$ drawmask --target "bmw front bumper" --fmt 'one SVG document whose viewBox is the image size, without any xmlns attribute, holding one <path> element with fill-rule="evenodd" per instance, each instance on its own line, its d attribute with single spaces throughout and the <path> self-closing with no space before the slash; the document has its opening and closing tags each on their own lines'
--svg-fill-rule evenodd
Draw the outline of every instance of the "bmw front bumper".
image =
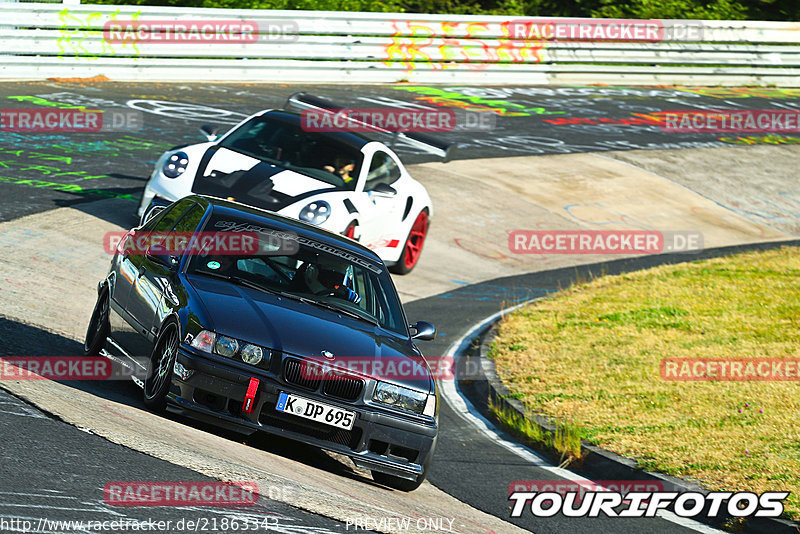
<svg viewBox="0 0 800 534">
<path fill-rule="evenodd" d="M 360 401 L 348 402 L 290 384 L 281 375 L 255 368 L 245 370 L 221 361 L 193 353 L 182 347 L 176 360 L 190 376 L 182 378 L 174 374 L 169 397 L 172 410 L 232 430 L 247 434 L 259 431 L 278 435 L 350 457 L 356 466 L 412 480 L 423 473 L 428 459 L 433 452 L 438 426 L 432 421 L 415 420 L 411 414 L 407 417 L 383 411 Z M 281 391 L 356 412 L 356 420 L 352 430 L 345 430 L 277 411 L 275 407 Z M 251 413 L 245 413 L 242 408 L 251 378 L 260 380 Z M 279 369 L 285 368 L 283 358 Z"/>
</svg>

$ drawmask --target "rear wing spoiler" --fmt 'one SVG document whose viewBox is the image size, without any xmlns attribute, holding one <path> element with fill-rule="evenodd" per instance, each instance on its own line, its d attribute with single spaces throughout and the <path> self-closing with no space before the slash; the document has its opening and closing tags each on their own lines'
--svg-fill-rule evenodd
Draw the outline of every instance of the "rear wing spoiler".
<svg viewBox="0 0 800 534">
<path fill-rule="evenodd" d="M 394 146 L 395 142 L 400 140 L 410 145 L 440 157 L 444 163 L 450 161 L 457 146 L 457 143 L 449 143 L 432 136 L 416 132 L 399 132 L 387 130 L 358 120 L 354 118 L 347 118 L 351 122 L 365 127 L 374 132 L 391 135 L 393 139 L 391 145 Z M 348 109 L 324 98 L 302 92 L 298 92 L 289 96 L 286 103 L 286 109 L 325 111 L 334 114 L 343 110 Z"/>
</svg>

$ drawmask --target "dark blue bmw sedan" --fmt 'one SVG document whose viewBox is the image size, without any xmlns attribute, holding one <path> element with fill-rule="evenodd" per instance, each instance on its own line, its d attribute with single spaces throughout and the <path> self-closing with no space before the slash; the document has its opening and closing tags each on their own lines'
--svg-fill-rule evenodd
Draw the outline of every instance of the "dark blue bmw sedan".
<svg viewBox="0 0 800 534">
<path fill-rule="evenodd" d="M 409 326 L 388 271 L 376 254 L 352 240 L 290 219 L 233 202 L 193 195 L 171 205 L 122 237 L 107 276 L 98 286 L 98 299 L 86 334 L 85 353 L 103 355 L 127 366 L 144 393 L 144 403 L 153 410 L 168 408 L 246 434 L 260 431 L 276 434 L 349 456 L 357 466 L 372 470 L 375 481 L 408 492 L 423 482 L 434 452 L 438 428 L 438 393 L 428 365 L 414 341 L 434 338 L 435 327 L 422 321 Z"/>
</svg>

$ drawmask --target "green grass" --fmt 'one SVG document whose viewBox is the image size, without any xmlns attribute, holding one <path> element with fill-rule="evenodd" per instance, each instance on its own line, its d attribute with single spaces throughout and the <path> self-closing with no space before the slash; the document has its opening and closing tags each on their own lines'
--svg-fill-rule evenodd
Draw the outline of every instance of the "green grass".
<svg viewBox="0 0 800 534">
<path fill-rule="evenodd" d="M 492 414 L 503 425 L 513 433 L 524 440 L 537 446 L 553 450 L 561 456 L 561 465 L 565 466 L 581 458 L 581 432 L 577 427 L 557 421 L 553 432 L 544 429 L 527 418 L 521 416 L 515 411 L 505 409 L 490 402 L 489 409 Z"/>
<path fill-rule="evenodd" d="M 506 316 L 490 351 L 500 378 L 529 410 L 569 426 L 571 444 L 583 439 L 636 460 L 644 468 L 696 480 L 713 490 L 792 491 L 785 508 L 792 517 L 800 517 L 800 424 L 796 416 L 800 407 L 800 385 L 796 382 L 683 382 L 662 380 L 659 365 L 662 358 L 729 357 L 800 358 L 800 255 L 795 247 L 660 267 L 618 276 L 605 276 L 579 285 Z M 507 422 L 521 433 L 527 432 L 524 422 Z M 555 441 L 531 430 L 533 441 Z"/>
</svg>

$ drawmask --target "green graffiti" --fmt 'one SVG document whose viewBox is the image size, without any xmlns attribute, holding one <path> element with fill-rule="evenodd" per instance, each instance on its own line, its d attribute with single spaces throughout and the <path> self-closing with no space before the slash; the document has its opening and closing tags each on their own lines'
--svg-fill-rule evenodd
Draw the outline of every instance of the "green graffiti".
<svg viewBox="0 0 800 534">
<path fill-rule="evenodd" d="M 733 98 L 767 98 L 771 99 L 794 98 L 800 97 L 800 89 L 794 88 L 740 87 L 742 88 L 733 87 L 729 88 L 719 87 L 710 87 L 706 88 L 680 88 L 679 90 L 683 92 L 709 97 L 730 99 Z"/>
<path fill-rule="evenodd" d="M 7 155 L 19 158 L 25 157 L 29 159 L 60 162 L 70 165 L 72 164 L 72 157 L 46 153 L 35 151 L 27 151 L 23 149 L 11 149 L 0 147 L 0 155 Z M 3 167 L 8 168 L 8 163 L 16 165 L 20 165 L 19 162 L 12 160 L 8 160 L 4 161 L 0 161 L 0 163 Z"/>
<path fill-rule="evenodd" d="M 492 112 L 502 116 L 520 116 L 543 115 L 564 114 L 566 111 L 549 111 L 542 107 L 530 107 L 505 100 L 489 99 L 464 94 L 457 91 L 421 86 L 414 87 L 402 86 L 396 86 L 393 88 L 423 95 L 415 97 L 415 99 L 443 107 L 450 107 L 474 111 Z"/>
<path fill-rule="evenodd" d="M 71 176 L 80 178 L 84 180 L 89 180 L 110 177 L 106 174 L 94 175 L 88 175 L 86 171 L 65 171 L 61 168 L 49 165 L 31 164 L 20 163 L 7 160 L 2 162 L 4 168 L 10 168 L 8 162 L 15 166 L 17 171 L 34 171 L 46 176 L 51 176 L 55 177 L 60 176 Z"/>
<path fill-rule="evenodd" d="M 794 144 L 800 144 L 800 138 L 778 135 L 757 136 L 718 137 L 718 140 L 730 144 L 748 145 L 769 144 L 773 145 Z"/>
<path fill-rule="evenodd" d="M 40 97 L 32 96 L 9 96 L 6 98 L 23 102 L 29 102 L 34 105 L 49 107 L 53 107 L 59 109 L 72 109 L 84 111 L 88 108 L 84 106 L 75 105 L 50 101 Z"/>
<path fill-rule="evenodd" d="M 57 41 L 59 49 L 58 57 L 69 56 L 89 60 L 96 60 L 101 57 L 114 56 L 118 53 L 106 38 L 103 29 L 103 20 L 110 21 L 115 21 L 122 10 L 118 9 L 109 16 L 100 12 L 76 13 L 66 8 L 59 12 L 59 18 L 61 22 L 59 29 L 61 36 Z M 140 52 L 135 41 L 122 43 L 123 48 L 131 46 L 134 58 L 138 59 Z M 102 46 L 100 50 L 94 52 L 89 50 L 86 45 L 97 41 L 99 35 Z M 131 14 L 131 20 L 136 21 L 141 14 L 141 10 Z"/>
</svg>

